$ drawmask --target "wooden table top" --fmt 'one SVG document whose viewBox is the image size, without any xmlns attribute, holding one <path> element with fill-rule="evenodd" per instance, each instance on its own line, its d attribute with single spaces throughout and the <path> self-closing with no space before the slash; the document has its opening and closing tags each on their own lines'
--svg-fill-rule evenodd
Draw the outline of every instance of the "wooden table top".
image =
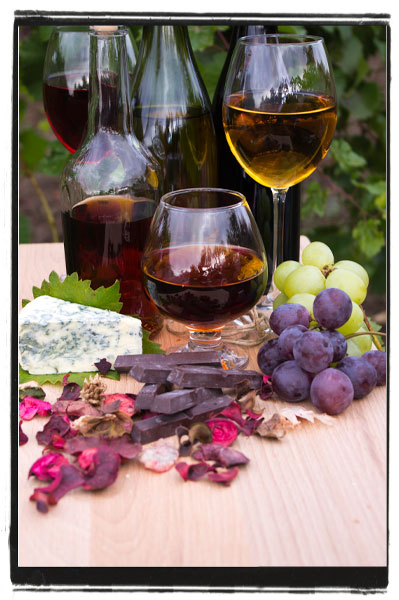
<svg viewBox="0 0 399 600">
<path fill-rule="evenodd" d="M 18 538 L 19 566 L 89 567 L 164 566 L 185 567 L 306 566 L 386 566 L 387 540 L 387 416 L 385 387 L 378 387 L 366 398 L 354 402 L 344 413 L 334 418 L 334 425 L 304 422 L 280 440 L 240 435 L 233 445 L 251 459 L 228 487 L 205 480 L 185 483 L 176 470 L 160 474 L 146 469 L 135 460 L 122 465 L 117 480 L 107 489 L 97 492 L 73 490 L 46 514 L 41 514 L 29 498 L 34 488 L 43 485 L 33 477 L 27 478 L 29 468 L 41 455 L 43 447 L 37 444 L 35 435 L 48 419 L 38 416 L 22 425 L 30 440 L 19 448 Z M 20 245 L 19 254 L 19 298 L 32 298 L 32 285 L 40 286 L 52 270 L 66 273 L 62 244 Z M 118 383 L 107 379 L 107 392 L 136 392 L 141 385 L 124 375 Z M 157 339 L 164 349 L 181 341 L 164 329 Z M 49 402 L 60 396 L 60 386 L 46 385 L 45 389 Z M 270 401 L 267 410 L 270 415 L 289 403 Z M 249 348 L 250 368 L 256 368 L 257 348 Z M 300 405 L 312 409 L 310 401 Z"/>
</svg>

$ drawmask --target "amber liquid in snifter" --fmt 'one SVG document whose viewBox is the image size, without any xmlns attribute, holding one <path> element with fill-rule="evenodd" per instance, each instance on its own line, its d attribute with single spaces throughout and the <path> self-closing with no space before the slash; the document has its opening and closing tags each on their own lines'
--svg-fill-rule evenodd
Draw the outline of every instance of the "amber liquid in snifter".
<svg viewBox="0 0 399 600">
<path fill-rule="evenodd" d="M 226 98 L 223 107 L 223 119 L 227 140 L 231 150 L 239 162 L 252 178 L 261 184 L 271 188 L 282 189 L 288 188 L 300 182 L 312 173 L 327 153 L 334 134 L 336 123 L 336 101 L 328 95 L 308 93 L 287 94 L 282 101 L 278 96 L 264 99 L 265 92 L 251 92 L 249 93 L 235 93 Z"/>
</svg>

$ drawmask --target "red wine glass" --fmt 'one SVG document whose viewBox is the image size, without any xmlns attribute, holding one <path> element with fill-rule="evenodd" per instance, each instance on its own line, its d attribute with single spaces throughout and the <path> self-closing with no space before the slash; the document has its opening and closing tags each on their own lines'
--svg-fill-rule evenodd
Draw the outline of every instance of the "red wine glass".
<svg viewBox="0 0 399 600">
<path fill-rule="evenodd" d="M 49 40 L 46 52 L 43 77 L 43 100 L 46 116 L 54 133 L 60 142 L 72 153 L 78 148 L 85 135 L 88 116 L 89 51 L 90 46 L 89 27 L 77 26 L 63 26 L 54 28 Z M 128 72 L 132 78 L 136 63 L 136 57 L 137 49 L 133 38 L 129 33 L 127 40 Z"/>
<path fill-rule="evenodd" d="M 248 363 L 248 356 L 239 356 L 222 344 L 221 333 L 225 324 L 248 312 L 258 301 L 263 294 L 267 281 L 267 263 L 263 242 L 249 207 L 243 195 L 237 192 L 214 188 L 190 188 L 171 192 L 163 196 L 153 218 L 143 255 L 142 266 L 145 290 L 161 313 L 185 325 L 189 333 L 189 342 L 183 349 L 192 351 L 208 349 L 219 350 L 229 366 L 242 367 Z"/>
</svg>

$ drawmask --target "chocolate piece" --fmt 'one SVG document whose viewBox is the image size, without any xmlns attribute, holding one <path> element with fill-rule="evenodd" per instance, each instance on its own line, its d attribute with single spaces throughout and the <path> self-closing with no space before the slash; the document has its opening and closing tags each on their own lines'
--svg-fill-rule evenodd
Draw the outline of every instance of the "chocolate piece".
<svg viewBox="0 0 399 600">
<path fill-rule="evenodd" d="M 136 363 L 129 371 L 129 375 L 136 379 L 137 381 L 147 383 L 167 383 L 167 379 L 172 367 L 159 363 L 152 363 L 149 365 L 142 363 Z"/>
<path fill-rule="evenodd" d="M 184 389 L 174 390 L 157 396 L 153 399 L 149 407 L 151 411 L 163 414 L 171 414 L 185 410 L 208 399 L 216 397 L 216 395 L 220 395 L 219 391 L 204 388 L 190 389 L 186 388 Z"/>
<path fill-rule="evenodd" d="M 167 379 L 169 382 L 182 387 L 197 387 L 201 386 L 209 388 L 230 388 L 235 386 L 244 380 L 247 380 L 252 389 L 260 389 L 262 382 L 262 375 L 255 371 L 240 369 L 220 369 L 212 367 L 198 366 L 177 366 L 172 369 Z"/>
<path fill-rule="evenodd" d="M 129 372 L 132 367 L 138 364 L 143 364 L 150 367 L 151 365 L 174 366 L 184 364 L 198 364 L 221 366 L 220 359 L 220 354 L 216 351 L 200 351 L 196 352 L 176 352 L 168 355 L 156 354 L 121 355 L 116 358 L 113 368 L 119 372 Z"/>
<path fill-rule="evenodd" d="M 145 384 L 141 389 L 137 395 L 135 403 L 135 410 L 150 410 L 152 400 L 158 395 L 162 394 L 170 390 L 171 384 Z"/>
<path fill-rule="evenodd" d="M 188 427 L 194 422 L 199 421 L 206 420 L 211 414 L 219 412 L 231 404 L 232 398 L 226 395 L 220 396 L 220 395 L 204 401 L 199 404 L 194 406 L 186 411 L 182 411 L 171 415 L 159 415 L 135 422 L 131 431 L 131 436 L 133 440 L 142 444 L 146 444 L 161 438 L 168 437 L 175 434 L 177 427 L 181 425 Z"/>
</svg>

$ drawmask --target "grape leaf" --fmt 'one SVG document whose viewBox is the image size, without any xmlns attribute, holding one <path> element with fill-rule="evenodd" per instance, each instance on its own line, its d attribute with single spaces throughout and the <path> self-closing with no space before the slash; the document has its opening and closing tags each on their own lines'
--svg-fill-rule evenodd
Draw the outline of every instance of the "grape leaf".
<svg viewBox="0 0 399 600">
<path fill-rule="evenodd" d="M 120 286 L 119 280 L 109 287 L 102 286 L 95 290 L 90 287 L 90 280 L 79 280 L 76 272 L 68 275 L 62 283 L 59 276 L 56 272 L 52 271 L 49 276 L 49 281 L 44 280 L 40 288 L 34 286 L 32 290 L 34 298 L 44 295 L 51 296 L 63 300 L 101 309 L 111 310 L 119 313 L 123 304 L 119 302 L 120 296 L 119 290 Z M 27 300 L 23 300 L 23 307 L 27 304 Z"/>
<path fill-rule="evenodd" d="M 142 340 L 142 353 L 145 354 L 157 353 L 161 354 L 165 354 L 165 352 L 161 347 L 159 343 L 151 341 L 149 338 L 150 332 L 144 329 L 142 331 L 143 335 Z"/>
<path fill-rule="evenodd" d="M 50 384 L 62 384 L 62 380 L 66 373 L 46 374 L 31 374 L 20 366 L 19 367 L 19 385 L 27 382 L 34 381 L 41 385 L 49 383 Z M 70 373 L 68 381 L 76 383 L 81 386 L 83 386 L 84 380 L 94 376 L 97 374 L 101 376 L 100 372 L 81 372 L 79 373 Z M 118 372 L 111 369 L 104 377 L 115 380 L 119 380 L 120 376 Z"/>
</svg>

